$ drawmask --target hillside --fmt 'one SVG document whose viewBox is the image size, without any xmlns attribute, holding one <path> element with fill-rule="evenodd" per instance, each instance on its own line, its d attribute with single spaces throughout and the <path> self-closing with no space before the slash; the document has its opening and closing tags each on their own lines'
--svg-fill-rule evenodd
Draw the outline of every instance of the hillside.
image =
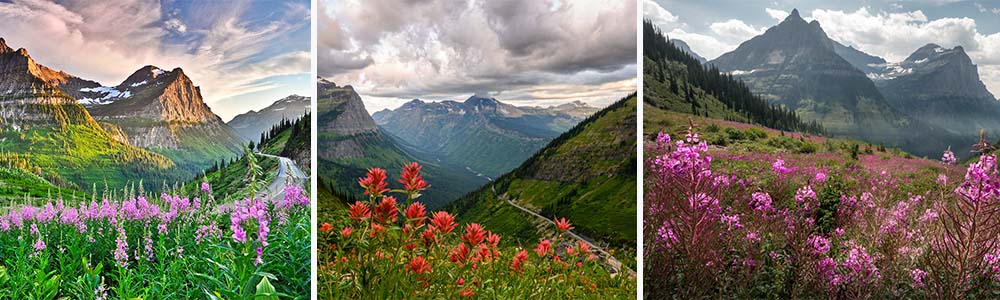
<svg viewBox="0 0 1000 300">
<path fill-rule="evenodd" d="M 242 137 L 246 140 L 251 140 L 256 143 L 260 141 L 262 133 L 283 120 L 293 120 L 299 118 L 311 110 L 311 101 L 309 97 L 295 95 L 291 95 L 278 100 L 266 107 L 259 110 L 252 110 L 236 116 L 226 123 L 231 127 Z"/>
<path fill-rule="evenodd" d="M 430 209 L 438 208 L 487 182 L 487 180 L 459 166 L 449 165 L 440 162 L 423 160 L 409 153 L 399 146 L 400 142 L 383 132 L 376 124 L 365 108 L 360 96 L 349 86 L 340 86 L 320 78 L 317 101 L 318 143 L 318 174 L 331 195 L 340 195 L 343 201 L 363 198 L 362 190 L 358 189 L 357 179 L 364 176 L 368 168 L 379 167 L 387 169 L 391 174 L 400 174 L 403 165 L 415 161 L 424 166 L 424 176 L 430 182 L 449 182 L 436 187 L 421 198 Z M 319 202 L 337 201 L 331 198 L 321 198 Z"/>
<path fill-rule="evenodd" d="M 551 230 L 505 201 L 509 199 L 548 218 L 559 216 L 572 220 L 577 232 L 589 238 L 608 244 L 619 252 L 626 251 L 619 258 L 634 266 L 634 262 L 628 262 L 636 241 L 635 215 L 637 211 L 636 194 L 636 118 L 637 96 L 631 95 L 607 107 L 555 139 L 517 168 L 478 190 L 465 196 L 448 206 L 463 221 L 475 221 L 506 235 L 516 237 L 511 243 L 534 241 L 541 236 L 551 236 Z"/>
</svg>

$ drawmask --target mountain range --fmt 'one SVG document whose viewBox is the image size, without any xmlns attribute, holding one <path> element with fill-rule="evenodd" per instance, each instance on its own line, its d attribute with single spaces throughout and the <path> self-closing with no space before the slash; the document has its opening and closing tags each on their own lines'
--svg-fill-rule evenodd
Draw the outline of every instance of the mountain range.
<svg viewBox="0 0 1000 300">
<path fill-rule="evenodd" d="M 863 139 L 870 142 L 900 147 L 912 153 L 924 156 L 936 156 L 948 145 L 965 151 L 981 128 L 996 128 L 1000 121 L 997 114 L 1000 110 L 996 100 L 980 81 L 976 68 L 961 47 L 946 49 L 933 44 L 922 47 L 900 63 L 888 63 L 883 59 L 830 39 L 817 21 L 807 22 L 794 9 L 789 16 L 777 25 L 743 43 L 736 49 L 708 62 L 709 65 L 743 80 L 753 91 L 774 104 L 793 109 L 803 120 L 819 122 L 829 134 Z"/>
<path fill-rule="evenodd" d="M 424 154 L 424 158 L 461 166 L 490 178 L 494 178 L 511 170 L 544 146 L 552 139 L 574 126 L 582 119 L 598 110 L 578 101 L 550 107 L 535 107 L 515 106 L 487 97 L 472 96 L 463 102 L 450 101 L 426 102 L 415 99 L 394 110 L 383 110 L 371 115 L 377 125 L 395 138 L 403 142 L 401 145 L 416 154 Z"/>
<path fill-rule="evenodd" d="M 45 180 L 81 190 L 88 190 L 95 184 L 118 186 L 128 182 L 146 181 L 148 187 L 159 188 L 159 183 L 186 181 L 221 159 L 235 157 L 245 140 L 211 111 L 202 98 L 200 89 L 179 67 L 169 71 L 153 66 L 143 66 L 117 85 L 109 86 L 49 68 L 36 62 L 24 48 L 14 50 L 0 37 L 0 147 L 6 155 L 15 155 L 29 162 Z"/>
<path fill-rule="evenodd" d="M 253 110 L 238 115 L 226 123 L 231 127 L 242 137 L 246 140 L 254 141 L 255 143 L 260 141 L 260 134 L 283 120 L 294 120 L 299 118 L 310 111 L 311 102 L 309 97 L 294 95 L 290 95 L 277 101 L 266 107 L 257 111 Z"/>
<path fill-rule="evenodd" d="M 458 166 L 448 165 L 438 161 L 431 161 L 418 158 L 398 144 L 402 143 L 383 131 L 368 113 L 360 96 L 351 86 L 340 86 L 322 78 L 318 78 L 317 89 L 317 156 L 318 160 L 321 202 L 350 202 L 354 199 L 365 199 L 357 183 L 357 179 L 364 176 L 368 169 L 376 167 L 387 169 L 391 176 L 398 176 L 405 164 L 416 161 L 422 165 L 425 179 L 432 184 L 440 182 L 422 196 L 421 200 L 430 208 L 437 208 L 487 182 L 487 179 Z"/>
</svg>

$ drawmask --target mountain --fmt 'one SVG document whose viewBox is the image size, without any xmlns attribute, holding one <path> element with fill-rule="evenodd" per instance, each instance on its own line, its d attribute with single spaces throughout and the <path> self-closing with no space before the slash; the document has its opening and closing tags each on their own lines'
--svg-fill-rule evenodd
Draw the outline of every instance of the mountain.
<svg viewBox="0 0 1000 300">
<path fill-rule="evenodd" d="M 981 127 L 995 133 L 1000 127 L 1000 103 L 987 89 L 979 77 L 978 69 L 960 45 L 948 50 L 936 44 L 928 44 L 918 49 L 901 62 L 883 65 L 882 69 L 868 74 L 892 105 L 915 118 L 946 129 L 955 134 L 975 138 Z"/>
<path fill-rule="evenodd" d="M 835 52 L 853 66 L 866 74 L 879 70 L 886 62 L 883 58 L 871 55 L 857 49 L 852 46 L 846 46 L 838 42 L 831 40 Z"/>
<path fill-rule="evenodd" d="M 0 37 L 0 148 L 6 153 L 18 153 L 42 170 L 46 180 L 53 182 L 65 180 L 79 187 L 88 187 L 92 184 L 120 185 L 128 181 L 143 179 L 149 181 L 172 180 L 179 177 L 162 173 L 175 165 L 167 157 L 144 150 L 126 142 L 121 134 L 108 131 L 81 105 L 64 89 L 92 86 L 96 83 L 78 78 L 64 72 L 53 70 L 36 62 L 23 47 L 15 51 Z"/>
<path fill-rule="evenodd" d="M 109 130 L 122 132 L 130 144 L 152 150 L 171 158 L 184 170 L 194 173 L 199 172 L 220 158 L 234 156 L 240 151 L 243 140 L 234 130 L 227 125 L 204 103 L 200 90 L 180 68 L 167 71 L 154 66 L 146 66 L 136 71 L 120 84 L 113 87 L 85 88 L 78 91 L 102 98 L 84 98 L 79 101 L 87 104 L 88 109 L 97 120 L 109 123 Z"/>
<path fill-rule="evenodd" d="M 317 150 L 319 181 L 323 183 L 321 187 L 320 195 L 332 195 L 333 197 L 320 199 L 321 202 L 337 201 L 350 202 L 354 199 L 366 199 L 357 183 L 357 179 L 364 176 L 368 169 L 376 167 L 387 169 L 392 176 L 398 176 L 404 164 L 417 162 L 423 165 L 425 179 L 436 187 L 421 198 L 430 209 L 440 207 L 487 182 L 486 178 L 477 175 L 459 166 L 451 165 L 437 161 L 420 159 L 403 149 L 398 141 L 380 129 L 365 108 L 361 98 L 351 86 L 340 86 L 319 77 L 317 87 Z"/>
<path fill-rule="evenodd" d="M 644 102 L 657 108 L 727 120 L 758 124 L 781 130 L 821 133 L 823 128 L 814 122 L 805 122 L 793 112 L 783 107 L 777 107 L 754 93 L 740 80 L 713 67 L 708 67 L 700 62 L 689 53 L 682 50 L 650 21 L 646 20 L 643 25 L 643 84 Z"/>
<path fill-rule="evenodd" d="M 682 51 L 690 55 L 702 64 L 707 63 L 707 59 L 699 55 L 690 48 L 688 44 L 682 40 L 676 39 L 670 39 L 669 41 L 671 42 L 678 48 Z"/>
<path fill-rule="evenodd" d="M 633 94 L 599 111 L 555 139 L 512 171 L 476 191 L 465 196 L 451 204 L 447 209 L 454 212 L 463 221 L 476 222 L 520 241 L 537 241 L 538 237 L 550 235 L 551 227 L 538 226 L 539 220 L 506 203 L 508 199 L 547 218 L 564 217 L 572 221 L 576 231 L 590 238 L 609 244 L 620 252 L 634 249 L 636 240 L 637 150 L 636 130 L 637 122 L 637 96 Z"/>
<path fill-rule="evenodd" d="M 512 170 L 558 135 L 572 127 L 596 109 L 578 103 L 570 103 L 549 108 L 516 106 L 501 102 L 493 98 L 473 96 L 462 102 L 451 101 L 427 102 L 415 99 L 394 110 L 384 110 L 373 114 L 374 121 L 388 133 L 404 142 L 403 146 L 418 154 L 424 154 L 427 160 L 437 160 L 460 166 L 492 178 Z"/>
<path fill-rule="evenodd" d="M 901 113 L 890 105 L 875 85 L 865 74 L 835 52 L 834 43 L 825 33 L 817 21 L 806 23 L 795 9 L 787 18 L 761 35 L 744 42 L 734 51 L 725 54 L 708 63 L 741 79 L 756 93 L 773 103 L 794 110 L 798 116 L 807 121 L 818 121 L 828 134 L 858 138 L 871 142 L 899 146 L 917 155 L 940 155 L 940 144 L 949 144 L 944 140 L 952 138 L 947 132 Z M 923 137 L 916 137 L 912 132 L 923 132 Z"/>
<path fill-rule="evenodd" d="M 272 125 L 277 124 L 283 120 L 294 120 L 299 118 L 310 110 L 310 98 L 297 95 L 292 95 L 278 100 L 267 107 L 257 111 L 252 110 L 236 116 L 226 123 L 231 127 L 242 137 L 246 140 L 254 141 L 255 143 L 260 141 L 260 134 L 269 129 Z"/>
</svg>

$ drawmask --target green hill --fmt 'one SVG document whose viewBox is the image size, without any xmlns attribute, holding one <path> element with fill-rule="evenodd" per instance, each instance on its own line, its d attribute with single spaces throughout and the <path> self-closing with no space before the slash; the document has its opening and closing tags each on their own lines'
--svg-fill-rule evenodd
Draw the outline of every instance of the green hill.
<svg viewBox="0 0 1000 300">
<path fill-rule="evenodd" d="M 534 242 L 540 237 L 551 235 L 551 226 L 540 225 L 537 219 L 506 203 L 505 197 L 548 218 L 565 216 L 575 225 L 575 231 L 597 241 L 609 244 L 615 249 L 633 254 L 636 241 L 636 183 L 636 119 L 637 96 L 631 95 L 600 111 L 557 138 L 513 171 L 500 177 L 494 182 L 457 200 L 445 208 L 456 213 L 461 221 L 478 222 L 513 239 L 504 241 L 508 243 Z M 634 267 L 634 254 L 617 256 Z"/>
</svg>

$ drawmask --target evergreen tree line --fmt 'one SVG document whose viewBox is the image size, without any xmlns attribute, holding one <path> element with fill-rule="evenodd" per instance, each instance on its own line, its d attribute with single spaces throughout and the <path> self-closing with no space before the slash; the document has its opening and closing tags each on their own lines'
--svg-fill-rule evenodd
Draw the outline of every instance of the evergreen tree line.
<svg viewBox="0 0 1000 300">
<path fill-rule="evenodd" d="M 692 105 L 693 112 L 697 114 L 697 105 L 694 93 L 688 85 L 682 85 L 678 75 L 672 74 L 672 70 L 663 68 L 670 61 L 682 63 L 687 68 L 687 83 L 695 86 L 716 98 L 730 109 L 746 116 L 751 122 L 775 129 L 819 134 L 823 133 L 822 126 L 815 122 L 806 122 L 802 120 L 792 111 L 780 106 L 776 106 L 752 92 L 743 81 L 727 73 L 721 72 L 717 67 L 710 65 L 704 65 L 692 56 L 669 41 L 665 34 L 653 25 L 650 20 L 644 20 L 643 34 L 644 38 L 643 47 L 644 56 L 655 62 L 656 70 L 652 70 L 652 75 L 662 82 L 667 83 L 675 94 L 684 96 Z M 687 86 L 686 90 L 680 87 Z"/>
</svg>

